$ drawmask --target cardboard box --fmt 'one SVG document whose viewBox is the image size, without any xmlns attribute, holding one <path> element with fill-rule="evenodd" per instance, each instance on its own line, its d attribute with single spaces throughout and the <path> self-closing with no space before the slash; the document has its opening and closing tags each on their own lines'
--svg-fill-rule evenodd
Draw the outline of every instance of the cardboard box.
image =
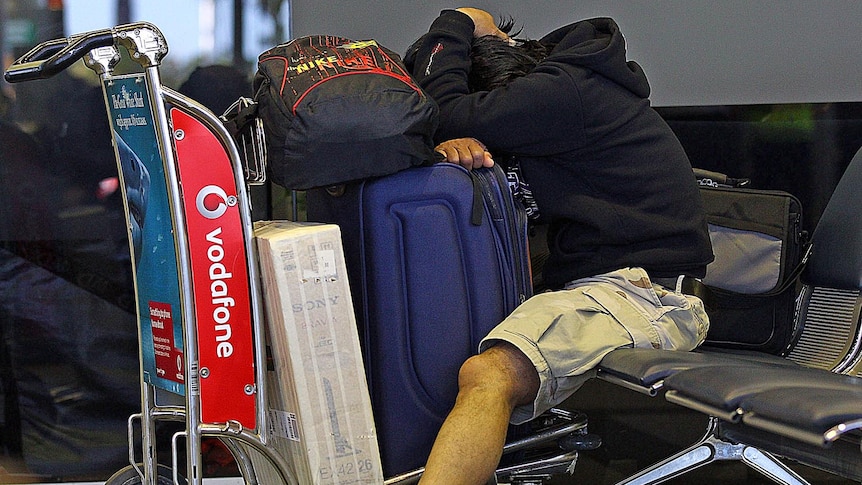
<svg viewBox="0 0 862 485">
<path fill-rule="evenodd" d="M 271 441 L 291 465 L 300 484 L 383 484 L 383 479 L 376 434 L 342 248 L 339 228 L 335 225 L 278 221 L 257 223 L 255 229 L 262 278 L 269 343 L 274 365 L 267 382 Z"/>
</svg>

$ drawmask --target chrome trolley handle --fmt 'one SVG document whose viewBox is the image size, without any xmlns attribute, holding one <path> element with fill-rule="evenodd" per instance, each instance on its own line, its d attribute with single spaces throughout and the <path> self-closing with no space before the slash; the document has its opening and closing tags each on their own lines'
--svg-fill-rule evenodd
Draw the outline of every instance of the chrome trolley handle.
<svg viewBox="0 0 862 485">
<path fill-rule="evenodd" d="M 140 22 L 107 29 L 103 29 L 74 35 L 64 39 L 57 39 L 40 43 L 10 65 L 3 76 L 8 83 L 16 83 L 40 79 L 47 79 L 66 69 L 78 60 L 83 58 L 91 52 L 101 48 L 110 48 L 112 53 L 111 57 L 113 64 L 120 60 L 114 53 L 114 44 L 122 45 L 127 48 L 133 60 L 145 67 L 158 66 L 167 53 L 168 49 L 164 36 L 158 28 L 148 22 Z"/>
</svg>

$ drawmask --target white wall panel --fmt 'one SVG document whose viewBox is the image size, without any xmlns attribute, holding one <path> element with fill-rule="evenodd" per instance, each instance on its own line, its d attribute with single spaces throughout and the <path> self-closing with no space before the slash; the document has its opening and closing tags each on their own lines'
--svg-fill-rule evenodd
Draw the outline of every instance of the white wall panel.
<svg viewBox="0 0 862 485">
<path fill-rule="evenodd" d="M 862 0 L 543 0 L 480 0 L 466 5 L 487 9 L 496 15 L 512 15 L 523 28 L 523 34 L 534 38 L 570 21 L 596 16 L 609 16 L 616 19 L 627 38 L 630 58 L 643 64 L 653 86 L 653 102 L 657 105 L 692 105 L 849 101 L 862 101 Z M 292 31 L 295 36 L 322 33 L 358 38 L 375 38 L 385 45 L 401 52 L 423 32 L 441 9 L 461 5 L 439 0 L 420 2 L 405 0 L 292 0 Z"/>
</svg>

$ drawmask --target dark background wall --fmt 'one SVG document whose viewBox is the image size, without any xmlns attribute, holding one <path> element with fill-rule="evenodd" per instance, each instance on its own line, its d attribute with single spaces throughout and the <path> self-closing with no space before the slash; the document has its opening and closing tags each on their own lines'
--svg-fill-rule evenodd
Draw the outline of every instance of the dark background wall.
<svg viewBox="0 0 862 485">
<path fill-rule="evenodd" d="M 468 6 L 482 7 L 496 16 L 512 15 L 523 28 L 523 35 L 534 38 L 571 21 L 596 16 L 609 16 L 616 19 L 627 39 L 630 57 L 643 65 L 653 85 L 653 101 L 656 106 L 807 102 L 862 101 L 862 62 L 858 62 L 862 39 L 858 34 L 858 25 L 862 15 L 862 2 L 854 0 L 653 0 L 647 1 L 625 0 L 478 0 L 461 4 L 443 0 L 413 1 L 396 0 L 336 1 L 291 0 L 292 32 L 294 36 L 313 34 L 337 34 L 358 39 L 373 38 L 400 53 L 425 30 L 441 9 Z"/>
</svg>

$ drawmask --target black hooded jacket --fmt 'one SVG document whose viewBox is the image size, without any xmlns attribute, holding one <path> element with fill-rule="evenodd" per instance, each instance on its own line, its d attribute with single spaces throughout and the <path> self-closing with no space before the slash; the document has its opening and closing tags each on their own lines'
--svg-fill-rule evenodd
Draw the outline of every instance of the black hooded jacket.
<svg viewBox="0 0 862 485">
<path fill-rule="evenodd" d="M 468 15 L 445 9 L 407 56 L 415 78 L 440 107 L 440 123 L 435 141 L 471 136 L 485 143 L 498 162 L 513 156 L 530 186 L 544 222 L 549 223 L 548 240 L 550 256 L 545 266 L 544 282 L 557 288 L 572 280 L 631 266 L 643 267 L 653 277 L 669 277 L 684 274 L 700 278 L 713 257 L 700 196 L 689 161 L 678 140 L 661 117 L 650 107 L 648 80 L 639 65 L 626 59 L 625 41 L 615 22 L 607 18 L 585 20 L 560 28 L 539 40 L 553 50 L 532 72 L 492 91 L 470 93 L 468 88 L 469 56 L 474 26 Z"/>
</svg>

